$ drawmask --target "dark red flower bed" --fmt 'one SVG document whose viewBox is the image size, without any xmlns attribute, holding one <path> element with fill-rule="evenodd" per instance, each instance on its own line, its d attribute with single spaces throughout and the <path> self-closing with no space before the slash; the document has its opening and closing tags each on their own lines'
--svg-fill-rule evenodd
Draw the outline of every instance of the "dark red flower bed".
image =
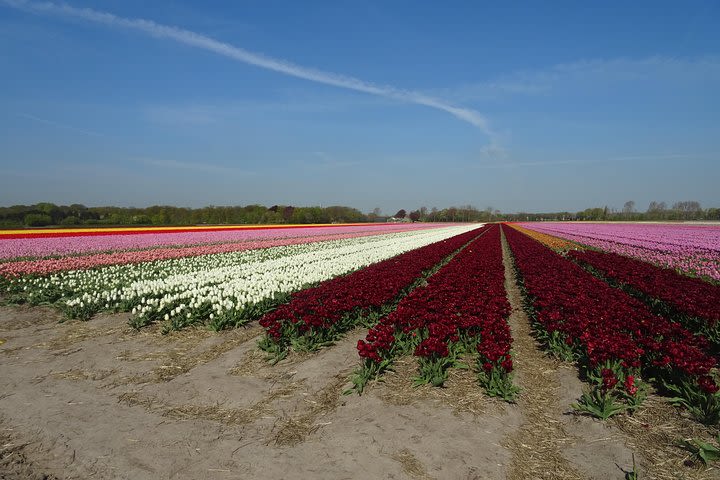
<svg viewBox="0 0 720 480">
<path fill-rule="evenodd" d="M 512 228 L 504 228 L 527 294 L 532 304 L 535 319 L 545 331 L 545 339 L 562 340 L 577 352 L 591 369 L 614 362 L 627 373 L 644 372 L 652 376 L 659 374 L 668 384 L 691 383 L 697 394 L 713 395 L 718 387 L 710 372 L 716 365 L 715 359 L 706 353 L 707 341 L 704 337 L 695 335 L 680 325 L 652 313 L 646 305 L 622 291 L 614 288 L 587 272 L 579 266 Z"/>
<path fill-rule="evenodd" d="M 416 289 L 401 301 L 396 310 L 386 317 L 368 333 L 366 340 L 358 342 L 359 355 L 365 359 L 364 369 L 371 371 L 384 361 L 386 367 L 395 356 L 411 353 L 420 358 L 421 383 L 441 384 L 444 379 L 444 371 L 458 361 L 458 355 L 472 349 L 478 356 L 480 375 L 485 378 L 487 388 L 490 377 L 507 376 L 512 370 L 510 351 L 512 340 L 507 320 L 510 310 L 504 286 L 504 270 L 499 226 L 494 225 L 487 233 L 470 244 L 437 273 L 429 278 L 426 286 Z"/>
<path fill-rule="evenodd" d="M 593 268 L 605 277 L 630 287 L 649 297 L 660 300 L 669 306 L 676 312 L 705 320 L 707 327 L 711 329 L 715 328 L 720 320 L 720 287 L 699 279 L 682 275 L 671 269 L 661 268 L 645 262 L 616 254 L 587 250 L 585 251 L 571 251 L 567 254 L 572 258 Z"/>
<path fill-rule="evenodd" d="M 293 344 L 300 348 L 313 349 L 325 342 L 334 340 L 338 335 L 354 327 L 362 316 L 381 314 L 383 308 L 395 300 L 416 281 L 451 254 L 485 231 L 489 227 L 485 226 L 463 234 L 411 251 L 372 265 L 348 275 L 326 281 L 315 287 L 294 293 L 290 301 L 264 316 L 260 321 L 267 334 L 261 346 L 270 352 L 277 353 L 285 351 L 289 345 Z"/>
</svg>

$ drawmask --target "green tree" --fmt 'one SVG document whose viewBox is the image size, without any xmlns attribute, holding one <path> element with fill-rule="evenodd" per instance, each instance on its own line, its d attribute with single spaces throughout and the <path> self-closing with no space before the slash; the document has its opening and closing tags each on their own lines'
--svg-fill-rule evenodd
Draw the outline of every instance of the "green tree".
<svg viewBox="0 0 720 480">
<path fill-rule="evenodd" d="M 77 225 L 81 224 L 81 220 L 77 217 L 73 216 L 68 216 L 63 219 L 60 223 L 62 225 L 66 226 L 73 225 Z"/>
<path fill-rule="evenodd" d="M 44 226 L 51 225 L 53 221 L 51 216 L 47 214 L 30 213 L 24 216 L 24 223 L 26 226 L 33 227 Z"/>
</svg>

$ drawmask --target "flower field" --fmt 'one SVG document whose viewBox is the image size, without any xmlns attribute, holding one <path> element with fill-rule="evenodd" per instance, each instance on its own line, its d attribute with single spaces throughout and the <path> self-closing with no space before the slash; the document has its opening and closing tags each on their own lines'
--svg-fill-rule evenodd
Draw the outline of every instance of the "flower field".
<svg viewBox="0 0 720 480">
<path fill-rule="evenodd" d="M 499 226 L 492 225 L 484 231 L 482 236 L 474 240 L 428 280 L 425 286 L 416 289 L 401 301 L 396 310 L 384 318 L 369 331 L 365 340 L 358 341 L 357 349 L 363 360 L 354 380 L 357 389 L 361 392 L 367 382 L 383 373 L 397 357 L 411 354 L 418 359 L 419 369 L 416 384 L 431 384 L 439 387 L 447 380 L 447 369 L 460 365 L 464 356 L 470 355 L 475 358 L 480 384 L 488 394 L 512 400 L 517 392 L 510 377 L 513 365 L 510 351 L 512 340 L 507 320 L 510 308 L 504 289 L 504 273 Z"/>
<path fill-rule="evenodd" d="M 656 306 L 659 313 L 667 315 L 686 325 L 694 331 L 702 334 L 717 345 L 720 341 L 720 288 L 707 282 L 680 274 L 671 269 L 663 268 L 631 258 L 612 253 L 588 250 L 581 251 L 575 250 L 568 253 L 570 258 L 590 267 L 606 278 L 622 286 L 632 294 L 641 298 L 652 306 Z"/>
<path fill-rule="evenodd" d="M 15 258 L 61 256 L 73 254 L 87 254 L 95 252 L 114 252 L 165 247 L 198 246 L 225 243 L 237 243 L 246 244 L 247 248 L 260 248 L 271 246 L 273 241 L 293 239 L 306 239 L 313 241 L 327 239 L 395 232 L 432 228 L 431 224 L 376 224 L 258 227 L 253 226 L 233 227 L 155 228 L 118 229 L 114 228 L 94 229 L 54 229 L 34 231 L 22 231 L 18 230 L 0 231 L 0 259 L 6 260 Z"/>
<path fill-rule="evenodd" d="M 268 331 L 262 347 L 278 356 L 282 356 L 290 344 L 296 349 L 315 349 L 361 323 L 372 323 L 378 316 L 394 308 L 393 303 L 408 289 L 444 259 L 482 233 L 484 229 L 477 229 L 406 253 L 375 264 L 345 277 L 338 277 L 323 283 L 316 287 L 293 294 L 291 301 L 265 316 L 259 323 Z"/>
<path fill-rule="evenodd" d="M 583 249 L 581 245 L 558 237 L 541 232 L 536 229 L 525 228 L 518 224 L 514 224 L 513 228 L 519 231 L 545 245 L 555 250 Z"/>
<path fill-rule="evenodd" d="M 268 248 L 236 248 L 236 244 L 223 244 L 219 254 L 214 247 L 191 249 L 193 256 L 165 257 L 151 261 L 142 261 L 96 268 L 65 270 L 48 275 L 29 277 L 23 276 L 10 281 L 8 291 L 14 300 L 36 304 L 46 302 L 59 304 L 71 318 L 88 318 L 100 311 L 131 311 L 134 315 L 134 324 L 140 326 L 163 320 L 167 329 L 176 330 L 192 324 L 207 323 L 217 329 L 246 322 L 281 300 L 290 292 L 426 245 L 457 235 L 472 227 L 449 227 L 393 233 L 357 236 L 329 241 L 322 237 Z M 179 252 L 164 249 L 151 252 Z M 188 248 L 179 251 L 187 254 Z M 82 259 L 95 257 L 72 257 Z"/>
<path fill-rule="evenodd" d="M 720 429 L 720 287 L 710 274 L 718 269 L 716 227 L 583 224 L 408 224 L 184 229 L 16 232 L 0 233 L 0 350 L 15 374 L 2 384 L 10 394 L 0 398 L 19 412 L 39 398 L 47 403 L 31 415 L 47 420 L 78 400 L 99 419 L 122 409 L 122 420 L 133 418 L 132 439 L 147 425 L 170 425 L 162 441 L 171 444 L 184 421 L 189 439 L 205 424 L 204 438 L 215 438 L 218 422 L 245 442 L 245 435 L 261 436 L 255 455 L 273 448 L 279 459 L 290 453 L 301 459 L 309 450 L 292 450 L 307 438 L 347 455 L 359 439 L 372 436 L 386 450 L 390 430 L 405 444 L 429 436 L 429 456 L 442 436 L 450 449 L 438 458 L 438 471 L 448 467 L 444 456 L 457 449 L 458 431 L 473 438 L 463 455 L 478 451 L 477 444 L 492 445 L 495 453 L 479 461 L 487 468 L 501 468 L 505 462 L 533 463 L 532 474 L 519 469 L 506 478 L 614 478 L 618 464 L 630 469 L 633 453 L 649 478 L 712 478 L 712 472 L 684 470 L 689 462 L 678 443 L 709 456 Z M 52 326 L 41 317 L 49 312 L 75 320 Z M 585 449 L 581 455 L 562 457 L 570 439 Z M 579 458 L 590 458 L 585 477 L 571 473 Z M 534 473 L 552 470 L 563 464 L 562 476 L 540 477 Z M 392 461 L 415 463 L 404 451 L 393 453 Z M 71 382 L 96 382 L 97 390 L 77 389 Z M 52 388 L 65 388 L 62 406 L 55 401 Z M 405 428 L 412 429 L 412 437 L 402 437 Z M 331 440 L 322 436 L 337 428 Z M 32 391 L 14 398 L 16 390 Z M 215 473 L 216 463 L 203 467 Z M 91 395 L 103 398 L 95 405 Z"/>
<path fill-rule="evenodd" d="M 591 385 L 591 390 L 582 397 L 579 408 L 604 418 L 628 409 L 635 409 L 642 400 L 641 378 L 655 378 L 661 382 L 661 387 L 677 394 L 680 401 L 702 420 L 716 425 L 720 420 L 720 399 L 716 376 L 717 360 L 708 351 L 707 338 L 689 331 L 680 324 L 651 312 L 648 306 L 601 280 L 566 258 L 513 228 L 504 228 L 527 298 L 528 305 L 540 339 L 554 354 L 566 360 L 579 360 Z M 582 253 L 572 254 L 583 258 Z"/>
<path fill-rule="evenodd" d="M 436 227 L 420 224 L 387 224 L 262 228 L 189 227 L 182 229 L 134 229 L 11 231 L 0 234 L 0 251 L 7 259 L 0 266 L 8 302 L 56 305 L 71 318 L 88 319 L 100 312 L 129 312 L 135 329 L 158 322 L 166 332 L 204 324 L 214 330 L 240 326 L 257 318 L 266 332 L 259 346 L 279 362 L 291 351 L 314 351 L 337 341 L 358 325 L 369 328 L 366 338 L 357 343 L 362 362 L 353 379 L 360 393 L 371 379 L 376 379 L 400 357 L 412 355 L 418 360 L 417 384 L 443 385 L 450 367 L 474 364 L 480 384 L 489 394 L 511 400 L 518 392 L 512 381 L 511 333 L 507 321 L 510 309 L 505 293 L 501 230 L 507 238 L 539 338 L 556 356 L 581 363 L 592 387 L 584 403 L 594 400 L 619 411 L 638 407 L 644 393 L 643 378 L 660 378 L 665 389 L 680 392 L 688 405 L 699 400 L 720 413 L 715 374 L 718 347 L 719 289 L 716 285 L 610 251 L 596 251 L 600 245 L 632 255 L 642 250 L 652 261 L 670 253 L 705 262 L 705 271 L 712 271 L 713 239 L 701 238 L 696 229 L 647 226 L 541 224 Z M 664 242 L 651 235 L 666 235 Z"/>
<path fill-rule="evenodd" d="M 30 260 L 22 259 L 0 263 L 0 276 L 8 277 L 29 274 L 39 274 L 44 275 L 56 272 L 94 268 L 103 266 L 131 264 L 206 255 L 236 252 L 282 246 L 313 243 L 320 241 L 355 238 L 379 234 L 414 230 L 407 228 L 397 230 L 390 226 L 367 230 L 357 230 L 344 233 L 321 234 L 306 232 L 304 236 L 286 237 L 279 231 L 273 230 L 276 237 L 254 240 L 228 241 L 221 243 L 181 246 L 125 251 L 124 250 L 80 255 L 67 255 L 56 258 L 46 258 Z M 61 238 L 57 243 L 70 243 L 67 238 Z M 77 239 L 82 243 L 89 240 L 81 237 Z M 173 242 L 182 240 L 174 237 Z M 250 230 L 249 234 L 253 236 L 255 232 Z M 144 234 L 140 238 L 148 238 Z M 172 234 L 176 236 L 184 234 Z"/>
<path fill-rule="evenodd" d="M 520 224 L 522 227 L 610 252 L 632 257 L 644 261 L 720 281 L 720 226 L 674 225 L 621 223 L 616 224 L 604 223 L 566 222 L 546 222 Z"/>
</svg>

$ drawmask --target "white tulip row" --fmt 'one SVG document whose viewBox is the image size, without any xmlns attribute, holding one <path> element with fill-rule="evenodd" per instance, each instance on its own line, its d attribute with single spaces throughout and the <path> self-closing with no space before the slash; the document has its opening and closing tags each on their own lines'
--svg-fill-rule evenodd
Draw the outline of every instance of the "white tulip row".
<svg viewBox="0 0 720 480">
<path fill-rule="evenodd" d="M 308 285 L 350 272 L 397 255 L 466 232 L 478 226 L 472 225 L 406 232 L 229 253 L 60 273 L 41 279 L 26 280 L 28 289 L 51 288 L 64 292 L 66 306 L 72 314 L 83 317 L 102 310 L 131 310 L 137 318 L 149 321 L 162 319 L 179 324 L 226 318 L 236 319 L 248 315 L 248 308 L 300 289 Z"/>
</svg>

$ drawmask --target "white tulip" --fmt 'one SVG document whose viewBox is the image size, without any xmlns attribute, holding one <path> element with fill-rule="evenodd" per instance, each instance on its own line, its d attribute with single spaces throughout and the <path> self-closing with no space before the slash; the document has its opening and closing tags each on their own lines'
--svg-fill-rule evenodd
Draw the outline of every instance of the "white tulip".
<svg viewBox="0 0 720 480">
<path fill-rule="evenodd" d="M 65 302 L 70 306 L 78 304 L 83 308 L 84 304 L 109 307 L 110 300 L 133 303 L 142 307 L 132 309 L 133 314 L 144 316 L 165 310 L 165 320 L 186 311 L 187 318 L 191 318 L 203 305 L 210 305 L 210 319 L 226 310 L 240 311 L 248 306 L 271 298 L 278 293 L 290 293 L 312 284 L 345 274 L 411 250 L 435 243 L 478 227 L 471 225 L 440 228 L 285 246 L 126 265 L 117 265 L 91 270 L 63 272 L 50 278 L 29 280 L 31 290 L 41 288 L 45 284 L 76 292 Z"/>
</svg>

